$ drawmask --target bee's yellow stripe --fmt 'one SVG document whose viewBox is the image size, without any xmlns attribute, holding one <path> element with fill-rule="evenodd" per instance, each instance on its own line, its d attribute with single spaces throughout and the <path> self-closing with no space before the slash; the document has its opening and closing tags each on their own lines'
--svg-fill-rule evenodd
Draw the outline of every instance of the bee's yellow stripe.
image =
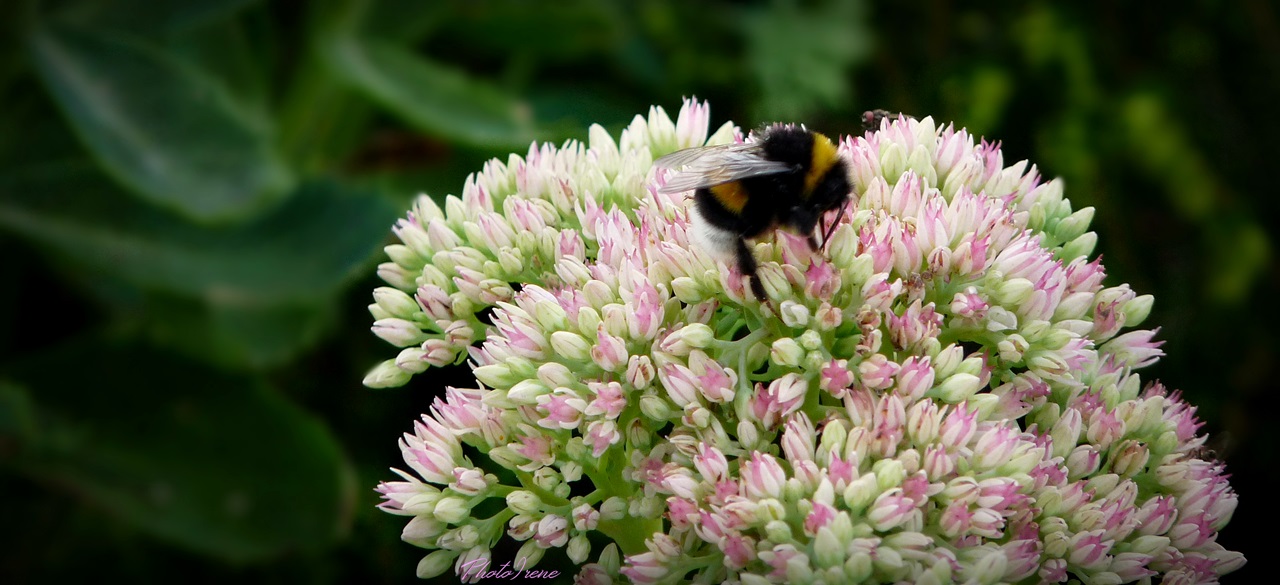
<svg viewBox="0 0 1280 585">
<path fill-rule="evenodd" d="M 811 163 L 805 177 L 805 185 L 804 196 L 809 197 L 820 180 L 836 162 L 838 157 L 836 146 L 825 135 L 814 132 Z"/>
<path fill-rule="evenodd" d="M 748 195 L 739 181 L 734 181 L 710 187 L 710 192 L 724 208 L 733 213 L 740 213 L 747 203 Z"/>
</svg>

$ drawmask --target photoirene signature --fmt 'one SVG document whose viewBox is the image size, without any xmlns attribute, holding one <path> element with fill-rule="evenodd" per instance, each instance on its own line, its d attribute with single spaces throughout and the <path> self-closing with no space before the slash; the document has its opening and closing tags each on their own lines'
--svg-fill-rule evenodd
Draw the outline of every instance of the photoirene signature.
<svg viewBox="0 0 1280 585">
<path fill-rule="evenodd" d="M 460 573 L 464 582 L 470 582 L 474 578 L 478 580 L 483 579 L 509 579 L 513 580 L 518 578 L 535 579 L 549 579 L 558 577 L 560 573 L 558 570 L 525 570 L 526 559 L 519 559 L 517 567 L 512 567 L 512 561 L 506 561 L 494 569 L 490 569 L 490 560 L 482 557 L 463 564 Z"/>
</svg>

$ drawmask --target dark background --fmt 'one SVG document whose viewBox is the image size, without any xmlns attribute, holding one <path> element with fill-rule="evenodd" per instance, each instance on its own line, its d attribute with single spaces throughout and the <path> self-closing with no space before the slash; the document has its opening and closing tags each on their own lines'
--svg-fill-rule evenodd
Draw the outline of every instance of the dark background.
<svg viewBox="0 0 1280 585">
<path fill-rule="evenodd" d="M 883 108 L 933 117 L 1003 142 L 1006 164 L 1029 158 L 1047 177 L 1062 176 L 1074 208 L 1092 206 L 1110 286 L 1125 282 L 1157 299 L 1146 326 L 1159 326 L 1167 357 L 1146 371 L 1197 404 L 1215 450 L 1226 460 L 1241 506 L 1218 541 L 1250 559 L 1227 583 L 1250 583 L 1270 576 L 1268 533 L 1280 519 L 1270 498 L 1278 479 L 1273 401 L 1278 292 L 1275 252 L 1280 26 L 1276 5 L 1264 0 L 1170 2 L 1147 7 L 1065 2 L 994 2 L 979 10 L 944 1 L 900 3 L 613 1 L 332 2 L 68 0 L 0 3 L 0 526 L 0 580 L 15 584 L 92 580 L 315 583 L 410 581 L 422 552 L 397 540 L 405 519 L 378 512 L 373 487 L 400 463 L 396 441 L 444 384 L 470 384 L 465 369 L 432 371 L 400 389 L 373 391 L 359 384 L 366 371 L 395 350 L 369 333 L 368 303 L 390 227 L 416 192 L 451 194 L 490 157 L 526 151 L 530 141 L 582 138 L 593 121 L 615 132 L 654 103 L 675 114 L 684 95 L 711 100 L 714 127 L 730 118 L 746 128 L 772 120 L 800 121 L 829 134 L 856 132 L 864 109 Z"/>
</svg>

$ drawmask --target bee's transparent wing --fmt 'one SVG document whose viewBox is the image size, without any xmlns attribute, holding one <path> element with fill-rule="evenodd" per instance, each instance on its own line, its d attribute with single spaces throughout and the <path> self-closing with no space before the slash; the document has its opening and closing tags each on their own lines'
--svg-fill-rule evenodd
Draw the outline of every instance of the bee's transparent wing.
<svg viewBox="0 0 1280 585">
<path fill-rule="evenodd" d="M 735 144 L 684 149 L 659 158 L 654 163 L 655 167 L 679 170 L 671 176 L 659 190 L 664 193 L 677 193 L 726 183 L 746 178 L 785 172 L 793 170 L 790 164 L 765 159 L 759 142 Z"/>
</svg>

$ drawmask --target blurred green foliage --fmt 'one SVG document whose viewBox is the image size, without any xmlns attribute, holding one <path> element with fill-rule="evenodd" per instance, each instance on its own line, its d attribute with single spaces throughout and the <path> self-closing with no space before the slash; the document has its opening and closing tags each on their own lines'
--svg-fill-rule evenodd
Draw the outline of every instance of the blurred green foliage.
<svg viewBox="0 0 1280 585">
<path fill-rule="evenodd" d="M 885 108 L 947 120 L 1003 142 L 1008 163 L 1028 157 L 1048 176 L 1063 176 L 1076 207 L 1093 206 L 1110 285 L 1125 282 L 1158 298 L 1152 317 L 1170 357 L 1148 371 L 1198 404 L 1242 495 L 1240 512 L 1220 541 L 1253 560 L 1231 583 L 1264 566 L 1260 545 L 1244 539 L 1267 522 L 1262 496 L 1276 481 L 1276 434 L 1260 418 L 1274 383 L 1276 312 L 1260 306 L 1276 295 L 1273 147 L 1280 94 L 1280 23 L 1274 6 L 1261 0 L 1088 6 L 1065 2 L 993 3 L 979 9 L 950 3 L 593 1 L 538 3 L 513 0 L 276 2 L 253 0 L 30 0 L 0 4 L 0 417 L 0 508 L 9 530 L 0 562 L 4 583 L 68 581 L 104 576 L 150 581 L 398 582 L 410 579 L 419 553 L 397 539 L 403 520 L 377 512 L 372 488 L 399 461 L 395 441 L 444 384 L 470 384 L 466 369 L 445 370 L 392 392 L 360 388 L 363 372 L 391 351 L 369 333 L 366 305 L 381 247 L 414 193 L 451 194 L 488 158 L 526 150 L 530 141 L 582 138 L 593 121 L 616 131 L 654 103 L 673 110 L 688 94 L 710 99 L 716 123 L 795 120 L 830 133 L 856 132 L 864 109 Z"/>
</svg>

